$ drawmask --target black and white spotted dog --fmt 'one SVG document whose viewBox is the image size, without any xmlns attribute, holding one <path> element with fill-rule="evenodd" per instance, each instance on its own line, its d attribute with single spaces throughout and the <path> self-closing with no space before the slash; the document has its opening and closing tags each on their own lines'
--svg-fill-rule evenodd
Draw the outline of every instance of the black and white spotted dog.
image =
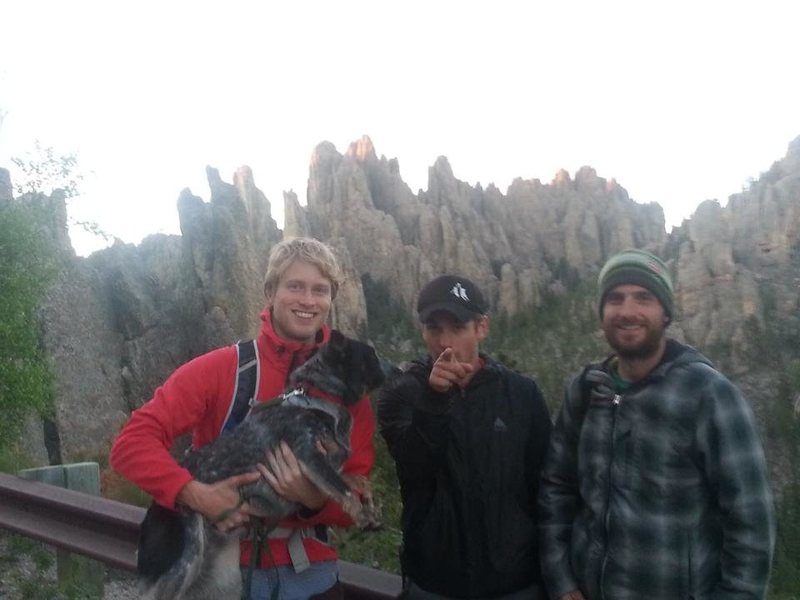
<svg viewBox="0 0 800 600">
<path fill-rule="evenodd" d="M 212 483 L 239 474 L 256 470 L 256 464 L 266 462 L 266 454 L 284 441 L 292 449 L 305 475 L 334 500 L 361 526 L 369 522 L 361 503 L 339 471 L 350 453 L 351 416 L 344 406 L 307 395 L 302 390 L 311 388 L 341 397 L 344 405 L 351 405 L 384 381 L 384 372 L 373 348 L 333 331 L 329 342 L 290 376 L 290 392 L 269 402 L 258 403 L 240 425 L 209 444 L 189 453 L 181 462 L 199 482 Z M 155 600 L 202 600 L 239 598 L 241 593 L 239 554 L 240 536 L 236 533 L 221 533 L 201 515 L 183 506 L 173 511 L 152 503 L 141 527 L 138 557 L 138 570 L 145 599 Z M 264 478 L 240 488 L 241 498 L 262 515 L 268 530 L 301 507 L 277 495 Z"/>
</svg>

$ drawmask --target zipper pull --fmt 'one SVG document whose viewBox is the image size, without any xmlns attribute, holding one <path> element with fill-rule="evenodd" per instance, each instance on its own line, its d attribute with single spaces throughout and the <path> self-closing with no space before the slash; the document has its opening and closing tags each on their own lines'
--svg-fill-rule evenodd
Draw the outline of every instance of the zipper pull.
<svg viewBox="0 0 800 600">
<path fill-rule="evenodd" d="M 615 394 L 613 399 L 612 401 L 615 406 L 617 406 L 621 403 L 622 397 L 621 395 L 617 394 Z"/>
</svg>

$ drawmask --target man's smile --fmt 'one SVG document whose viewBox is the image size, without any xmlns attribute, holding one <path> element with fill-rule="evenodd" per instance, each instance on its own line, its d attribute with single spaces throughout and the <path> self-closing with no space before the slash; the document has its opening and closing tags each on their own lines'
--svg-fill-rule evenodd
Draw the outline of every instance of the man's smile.
<svg viewBox="0 0 800 600">
<path fill-rule="evenodd" d="M 294 315 L 303 319 L 314 319 L 317 313 L 313 312 L 297 310 L 294 310 L 293 313 Z"/>
</svg>

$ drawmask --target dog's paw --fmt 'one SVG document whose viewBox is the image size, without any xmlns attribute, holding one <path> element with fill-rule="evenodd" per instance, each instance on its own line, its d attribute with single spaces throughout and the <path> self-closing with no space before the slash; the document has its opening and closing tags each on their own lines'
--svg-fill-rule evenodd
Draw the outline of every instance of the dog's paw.
<svg viewBox="0 0 800 600">
<path fill-rule="evenodd" d="M 343 477 L 352 490 L 355 492 L 355 498 L 360 505 L 360 514 L 357 521 L 354 517 L 354 521 L 359 528 L 368 531 L 374 531 L 382 528 L 381 513 L 380 507 L 374 500 L 371 483 L 368 478 L 362 475 L 344 475 Z"/>
<path fill-rule="evenodd" d="M 357 496 L 353 492 L 349 492 L 341 498 L 340 503 L 343 509 L 352 519 L 355 524 L 360 527 L 363 520 L 361 503 Z"/>
</svg>

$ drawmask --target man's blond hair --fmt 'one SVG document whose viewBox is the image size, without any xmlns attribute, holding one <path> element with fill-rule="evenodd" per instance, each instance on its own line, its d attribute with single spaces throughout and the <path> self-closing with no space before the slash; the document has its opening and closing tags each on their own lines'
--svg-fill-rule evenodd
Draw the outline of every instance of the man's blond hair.
<svg viewBox="0 0 800 600">
<path fill-rule="evenodd" d="M 295 260 L 301 260 L 317 267 L 323 276 L 331 282 L 331 297 L 335 300 L 341 280 L 341 271 L 337 260 L 330 247 L 317 239 L 305 237 L 285 239 L 271 248 L 265 279 L 264 288 L 265 296 L 269 299 L 273 297 L 281 277 L 284 273 Z"/>
</svg>

